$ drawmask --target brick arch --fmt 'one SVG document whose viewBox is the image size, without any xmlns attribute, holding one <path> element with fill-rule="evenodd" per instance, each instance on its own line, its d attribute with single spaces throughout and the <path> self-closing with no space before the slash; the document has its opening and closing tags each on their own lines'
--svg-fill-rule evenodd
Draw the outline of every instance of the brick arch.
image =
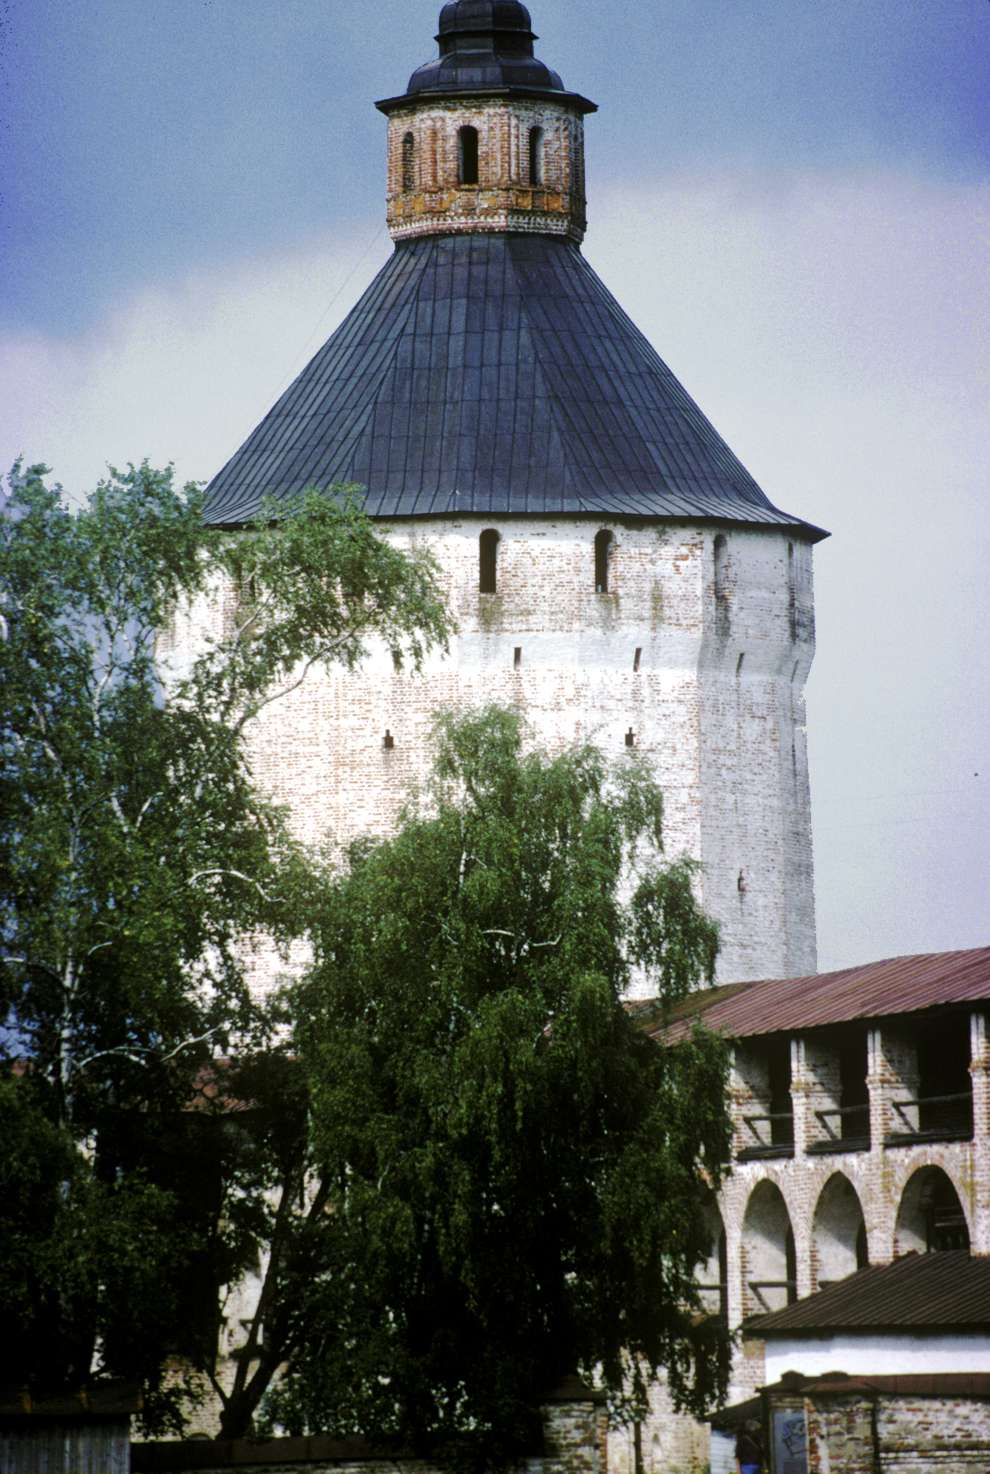
<svg viewBox="0 0 990 1474">
<path fill-rule="evenodd" d="M 744 1315 L 779 1309 L 796 1299 L 796 1258 L 792 1218 L 780 1187 L 771 1178 L 764 1178 L 755 1184 L 749 1195 L 742 1221 L 741 1252 Z"/>
<path fill-rule="evenodd" d="M 895 1257 L 914 1251 L 927 1252 L 942 1249 L 969 1249 L 971 1240 L 970 1227 L 962 1195 L 946 1170 L 940 1166 L 929 1164 L 914 1171 L 905 1184 L 899 1201 L 895 1224 L 893 1249 Z"/>
<path fill-rule="evenodd" d="M 859 1195 L 854 1185 L 844 1173 L 837 1171 L 830 1176 L 822 1188 L 815 1205 L 811 1228 L 811 1256 L 812 1284 L 814 1289 L 844 1278 L 868 1263 L 865 1216 Z"/>
</svg>

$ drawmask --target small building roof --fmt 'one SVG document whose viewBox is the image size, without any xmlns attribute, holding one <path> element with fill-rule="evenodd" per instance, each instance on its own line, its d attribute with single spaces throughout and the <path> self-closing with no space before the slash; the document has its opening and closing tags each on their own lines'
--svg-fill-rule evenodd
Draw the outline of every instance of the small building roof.
<svg viewBox="0 0 990 1474">
<path fill-rule="evenodd" d="M 990 1339 L 990 1256 L 975 1256 L 966 1251 L 945 1251 L 920 1254 L 912 1253 L 885 1265 L 867 1268 L 790 1305 L 786 1309 L 749 1318 L 744 1325 L 744 1336 L 761 1339 L 784 1337 L 791 1339 L 827 1336 L 839 1332 L 909 1332 L 915 1335 L 949 1332 L 982 1332 Z"/>
<path fill-rule="evenodd" d="M 938 1373 L 880 1374 L 875 1376 L 849 1375 L 837 1370 L 817 1376 L 806 1376 L 796 1372 L 786 1372 L 781 1380 L 762 1389 L 773 1403 L 788 1396 L 828 1397 L 881 1395 L 910 1398 L 957 1398 L 990 1401 L 990 1373 Z M 732 1431 L 750 1418 L 761 1419 L 764 1398 L 757 1396 L 720 1409 L 708 1415 L 707 1421 L 719 1431 Z"/>
<path fill-rule="evenodd" d="M 895 1016 L 947 1005 L 990 1000 L 990 947 L 900 957 L 809 976 L 730 984 L 694 992 L 672 1007 L 664 1018 L 653 1001 L 631 1004 L 632 1015 L 639 1018 L 647 1032 L 672 1044 L 688 1036 L 696 1020 L 727 1037 L 736 1038 L 794 1032 L 863 1019 Z"/>
<path fill-rule="evenodd" d="M 125 1381 L 109 1380 L 95 1382 L 80 1388 L 55 1392 L 34 1393 L 24 1387 L 0 1386 L 0 1418 L 5 1422 L 27 1418 L 48 1419 L 86 1420 L 115 1419 L 141 1411 L 143 1404 L 142 1392 L 137 1385 Z"/>
<path fill-rule="evenodd" d="M 357 484 L 367 489 L 366 511 L 376 517 L 521 513 L 720 520 L 732 524 L 787 527 L 815 541 L 826 534 L 774 506 L 587 263 L 574 243 L 548 235 L 466 233 L 404 240 L 350 314 L 210 484 L 207 494 L 206 520 L 224 526 L 250 521 L 266 496 L 282 499 L 313 485 Z"/>
</svg>

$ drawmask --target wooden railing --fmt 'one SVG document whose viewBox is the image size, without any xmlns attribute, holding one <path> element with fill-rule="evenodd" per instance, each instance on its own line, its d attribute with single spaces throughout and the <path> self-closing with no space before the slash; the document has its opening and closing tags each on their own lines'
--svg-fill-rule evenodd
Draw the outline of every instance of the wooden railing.
<svg viewBox="0 0 990 1474">
<path fill-rule="evenodd" d="M 748 1286 L 751 1293 L 758 1301 L 764 1311 L 771 1311 L 782 1307 L 770 1305 L 762 1292 L 766 1290 L 781 1289 L 786 1290 L 786 1304 L 791 1304 L 797 1297 L 797 1290 L 796 1281 L 792 1279 L 783 1280 L 748 1280 Z"/>
<path fill-rule="evenodd" d="M 771 1155 L 776 1151 L 786 1154 L 792 1150 L 794 1141 L 793 1113 L 788 1111 L 756 1114 L 744 1117 L 744 1123 L 754 1139 L 742 1148 L 742 1152 L 748 1155 L 757 1154 Z M 764 1126 L 769 1126 L 769 1131 L 765 1134 L 760 1130 Z"/>
<path fill-rule="evenodd" d="M 970 1090 L 939 1095 L 930 1095 L 891 1101 L 891 1106 L 899 1121 L 892 1122 L 893 1128 L 888 1134 L 888 1141 L 907 1141 L 922 1138 L 965 1138 L 972 1135 L 973 1126 L 972 1095 Z"/>
</svg>

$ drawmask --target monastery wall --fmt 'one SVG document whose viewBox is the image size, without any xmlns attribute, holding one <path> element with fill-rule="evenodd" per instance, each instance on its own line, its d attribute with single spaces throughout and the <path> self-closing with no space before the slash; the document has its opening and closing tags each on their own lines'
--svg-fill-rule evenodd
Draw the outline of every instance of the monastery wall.
<svg viewBox="0 0 990 1474">
<path fill-rule="evenodd" d="M 219 1474 L 233 1467 L 247 1474 L 354 1474 L 445 1474 L 450 1466 L 430 1463 L 422 1458 L 376 1448 L 360 1437 L 340 1440 L 319 1436 L 258 1441 L 245 1439 L 226 1441 L 197 1440 L 132 1443 L 130 1467 L 134 1474 L 193 1474 Z M 519 1462 L 519 1474 L 605 1474 L 607 1415 L 602 1395 L 588 1390 L 574 1380 L 574 1386 L 566 1384 L 541 1407 L 543 1430 L 542 1451 Z M 14 1474 L 33 1474 L 38 1464 L 16 1466 Z"/>
</svg>

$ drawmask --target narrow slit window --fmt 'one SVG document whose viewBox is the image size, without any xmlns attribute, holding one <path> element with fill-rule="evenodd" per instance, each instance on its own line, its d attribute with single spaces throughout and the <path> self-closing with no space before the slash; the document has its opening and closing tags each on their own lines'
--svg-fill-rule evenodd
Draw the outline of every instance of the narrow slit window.
<svg viewBox="0 0 990 1474">
<path fill-rule="evenodd" d="M 480 534 L 479 543 L 479 592 L 494 595 L 497 591 L 497 576 L 499 537 L 498 531 L 487 529 Z"/>
<path fill-rule="evenodd" d="M 727 639 L 730 633 L 729 557 L 727 538 L 720 533 L 714 540 L 714 580 L 715 626 L 716 637 Z"/>
<path fill-rule="evenodd" d="M 530 129 L 529 136 L 529 181 L 532 187 L 538 187 L 543 185 L 543 158 L 544 150 L 543 145 L 544 135 L 542 127 L 537 126 Z"/>
<path fill-rule="evenodd" d="M 514 647 L 514 655 L 513 664 L 515 669 L 520 669 L 522 662 L 522 647 Z"/>
<path fill-rule="evenodd" d="M 476 185 L 479 181 L 479 139 L 478 130 L 471 125 L 461 127 L 458 134 L 459 156 L 459 180 L 461 184 Z"/>
<path fill-rule="evenodd" d="M 792 642 L 797 640 L 797 596 L 795 572 L 794 546 L 792 542 L 787 543 L 787 582 L 789 635 Z"/>
<path fill-rule="evenodd" d="M 613 534 L 607 530 L 602 530 L 596 534 L 594 545 L 595 555 L 595 588 L 597 593 L 609 593 L 609 565 Z"/>
<path fill-rule="evenodd" d="M 642 647 L 636 647 L 634 655 L 633 669 L 634 673 L 639 673 L 641 666 Z"/>
<path fill-rule="evenodd" d="M 408 131 L 403 138 L 402 149 L 402 189 L 406 192 L 412 191 L 415 186 L 415 144 L 414 135 Z"/>
</svg>

